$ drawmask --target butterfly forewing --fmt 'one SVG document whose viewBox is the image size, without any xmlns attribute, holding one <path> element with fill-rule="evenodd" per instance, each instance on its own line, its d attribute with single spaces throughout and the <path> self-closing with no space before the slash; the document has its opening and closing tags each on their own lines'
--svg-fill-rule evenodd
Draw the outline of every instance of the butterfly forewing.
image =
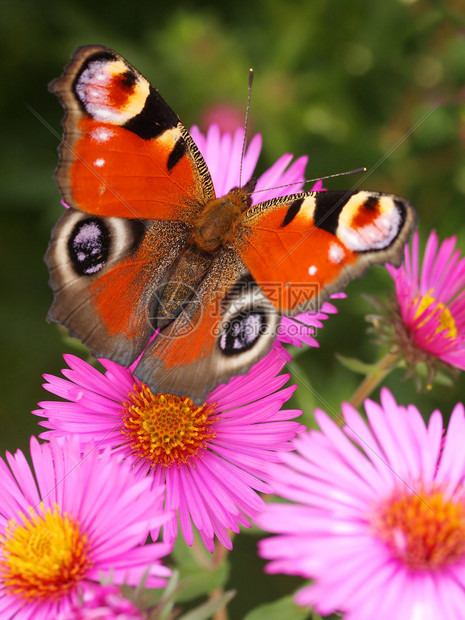
<svg viewBox="0 0 465 620">
<path fill-rule="evenodd" d="M 179 222 L 151 221 L 132 220 L 112 217 L 104 218 L 89 215 L 73 209 L 68 209 L 54 228 L 46 259 L 50 274 L 50 284 L 54 292 L 54 300 L 47 319 L 57 321 L 66 326 L 72 334 L 84 342 L 96 357 L 107 357 L 125 365 L 132 363 L 141 352 L 154 332 L 154 326 L 151 320 L 158 291 L 162 285 L 167 271 L 187 241 L 189 234 L 187 227 Z"/>
<path fill-rule="evenodd" d="M 256 205 L 247 212 L 238 231 L 237 245 L 239 253 L 256 281 L 280 313 L 291 316 L 303 311 L 315 311 L 329 295 L 340 290 L 351 280 L 359 276 L 372 264 L 400 263 L 402 250 L 415 224 L 416 218 L 412 207 L 406 200 L 392 195 L 364 191 L 352 192 L 326 191 L 285 197 Z"/>
<path fill-rule="evenodd" d="M 103 216 L 190 221 L 208 200 L 215 196 L 207 167 L 195 144 L 177 116 L 145 78 L 118 53 L 100 46 L 86 46 L 78 49 L 61 77 L 50 84 L 50 89 L 59 96 L 66 111 L 63 140 L 60 146 L 60 159 L 56 177 L 66 203 L 83 211 Z"/>
</svg>

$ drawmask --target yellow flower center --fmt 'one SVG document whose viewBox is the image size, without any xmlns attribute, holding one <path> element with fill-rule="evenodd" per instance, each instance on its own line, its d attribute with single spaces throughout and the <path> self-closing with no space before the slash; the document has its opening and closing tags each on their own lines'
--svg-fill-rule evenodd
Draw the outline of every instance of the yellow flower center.
<svg viewBox="0 0 465 620">
<path fill-rule="evenodd" d="M 397 493 L 384 505 L 373 521 L 374 528 L 379 537 L 387 543 L 396 557 L 413 570 L 441 568 L 465 556 L 465 508 L 463 502 L 446 499 L 441 491 L 433 490 L 432 492 L 419 495 L 415 495 L 408 492 Z"/>
<path fill-rule="evenodd" d="M 85 576 L 92 565 L 89 555 L 87 536 L 82 534 L 78 523 L 66 514 L 62 514 L 57 506 L 45 509 L 41 505 L 41 515 L 31 508 L 29 517 L 21 514 L 22 523 L 18 524 L 14 519 L 10 520 L 4 534 L 0 538 L 0 544 L 3 557 L 0 560 L 0 573 L 3 586 L 10 595 L 29 600 L 45 599 L 52 600 L 60 598 L 74 588 Z"/>
<path fill-rule="evenodd" d="M 216 436 L 211 426 L 218 418 L 210 417 L 216 406 L 204 404 L 197 408 L 189 397 L 182 398 L 168 394 L 154 394 L 145 384 L 135 385 L 124 405 L 124 413 L 122 433 L 126 436 L 133 452 L 142 459 L 150 461 L 152 465 L 170 466 L 174 463 L 181 464 L 199 455 L 200 451 L 206 447 L 207 442 Z"/>
<path fill-rule="evenodd" d="M 435 299 L 431 294 L 433 290 L 432 288 L 426 295 L 422 297 L 415 314 L 415 319 L 417 318 L 431 306 L 436 304 L 432 312 L 420 322 L 419 326 L 424 325 L 429 319 L 433 312 L 439 317 L 439 325 L 435 332 L 435 333 L 444 332 L 445 337 L 452 339 L 457 337 L 457 328 L 453 317 L 448 307 Z"/>
</svg>

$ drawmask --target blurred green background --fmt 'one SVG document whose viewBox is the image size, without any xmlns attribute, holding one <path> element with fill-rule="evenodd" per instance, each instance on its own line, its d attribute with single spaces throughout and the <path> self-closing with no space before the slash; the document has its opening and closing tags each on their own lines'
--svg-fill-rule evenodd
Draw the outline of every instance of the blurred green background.
<svg viewBox="0 0 465 620">
<path fill-rule="evenodd" d="M 264 143 L 259 173 L 285 152 L 310 155 L 306 175 L 311 178 L 365 165 L 370 173 L 362 187 L 402 194 L 416 205 L 423 240 L 433 227 L 442 238 L 456 233 L 460 247 L 465 251 L 465 21 L 462 1 L 391 0 L 373 1 L 288 0 L 167 2 L 63 1 L 6 0 L 0 3 L 0 43 L 2 68 L 0 166 L 1 330 L 0 381 L 1 451 L 27 447 L 29 434 L 39 431 L 31 411 L 47 395 L 41 388 L 41 373 L 59 373 L 62 352 L 77 352 L 76 345 L 65 340 L 58 327 L 44 322 L 52 297 L 43 258 L 51 228 L 61 212 L 60 197 L 53 180 L 62 108 L 47 90 L 48 82 L 59 75 L 76 46 L 97 42 L 114 48 L 136 66 L 160 91 L 188 127 L 204 123 L 208 111 L 219 105 L 233 105 L 241 114 L 245 107 L 249 66 L 255 70 L 250 123 L 251 133 L 262 132 Z M 366 335 L 365 314 L 371 310 L 361 293 L 385 295 L 393 288 L 384 268 L 373 268 L 365 278 L 348 286 L 349 299 L 337 303 L 340 311 L 318 334 L 321 349 L 303 351 L 297 362 L 310 386 L 299 389 L 299 404 L 310 412 L 315 405 L 337 409 L 341 401 L 349 398 L 361 378 L 341 367 L 335 358 L 335 352 L 373 362 L 379 353 Z M 447 414 L 463 394 L 464 381 L 461 376 L 454 387 L 436 387 L 426 395 L 416 393 L 413 383 L 397 372 L 387 382 L 401 403 L 416 402 L 427 415 L 437 406 Z M 282 585 L 266 584 L 246 596 L 274 599 Z M 250 602 L 240 595 L 232 605 L 232 617 L 242 618 Z M 356 178 L 328 181 L 331 189 L 350 187 Z M 233 569 L 234 587 L 240 587 L 241 577 L 249 579 L 237 563 Z M 54 131 L 39 121 L 30 108 L 37 112 Z"/>
</svg>

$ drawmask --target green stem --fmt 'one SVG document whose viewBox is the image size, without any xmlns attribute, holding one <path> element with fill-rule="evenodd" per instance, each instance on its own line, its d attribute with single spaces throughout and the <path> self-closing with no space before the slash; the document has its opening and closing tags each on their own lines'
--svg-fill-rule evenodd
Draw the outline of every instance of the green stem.
<svg viewBox="0 0 465 620">
<path fill-rule="evenodd" d="M 351 404 L 357 409 L 363 402 L 384 379 L 397 365 L 400 359 L 399 353 L 390 351 L 380 360 L 374 372 L 366 376 L 365 378 L 355 392 L 349 402 Z"/>
<path fill-rule="evenodd" d="M 227 561 L 229 550 L 222 545 L 217 541 L 213 556 L 213 564 L 214 568 L 218 568 L 221 564 Z M 228 612 L 225 606 L 215 612 L 213 616 L 213 620 L 228 620 Z M 224 594 L 223 588 L 217 588 L 210 593 L 210 601 L 220 597 Z M 231 539 L 235 535 L 231 533 L 232 534 Z"/>
</svg>

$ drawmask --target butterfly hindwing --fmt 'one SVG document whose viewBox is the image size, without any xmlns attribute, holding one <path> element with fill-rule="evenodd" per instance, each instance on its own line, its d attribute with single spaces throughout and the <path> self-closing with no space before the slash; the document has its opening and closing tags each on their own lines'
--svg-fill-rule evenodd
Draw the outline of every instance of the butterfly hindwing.
<svg viewBox="0 0 465 620">
<path fill-rule="evenodd" d="M 410 204 L 405 200 L 396 196 L 374 192 L 360 191 L 351 192 L 323 191 L 284 197 L 259 204 L 247 211 L 238 231 L 237 243 L 238 251 L 254 278 L 280 313 L 291 317 L 303 311 L 315 311 L 330 294 L 342 290 L 347 283 L 360 275 L 372 264 L 400 263 L 403 247 L 415 224 L 415 214 Z"/>
<path fill-rule="evenodd" d="M 209 172 L 197 147 L 177 116 L 145 78 L 121 56 L 112 50 L 99 46 L 86 46 L 77 49 L 62 76 L 50 84 L 51 91 L 58 95 L 66 111 L 64 126 L 64 137 L 59 149 L 60 157 L 56 178 L 65 202 L 71 206 L 96 215 L 148 219 L 181 220 L 187 223 L 214 194 Z"/>
<path fill-rule="evenodd" d="M 96 357 L 108 357 L 126 366 L 134 361 L 147 343 L 154 330 L 152 315 L 157 300 L 158 290 L 162 285 L 167 270 L 188 239 L 189 232 L 185 225 L 179 222 L 133 220 L 110 217 L 104 218 L 83 213 L 70 208 L 60 219 L 54 228 L 46 259 L 50 274 L 50 283 L 55 296 L 48 318 L 66 326 L 70 332 L 84 342 Z"/>
</svg>

